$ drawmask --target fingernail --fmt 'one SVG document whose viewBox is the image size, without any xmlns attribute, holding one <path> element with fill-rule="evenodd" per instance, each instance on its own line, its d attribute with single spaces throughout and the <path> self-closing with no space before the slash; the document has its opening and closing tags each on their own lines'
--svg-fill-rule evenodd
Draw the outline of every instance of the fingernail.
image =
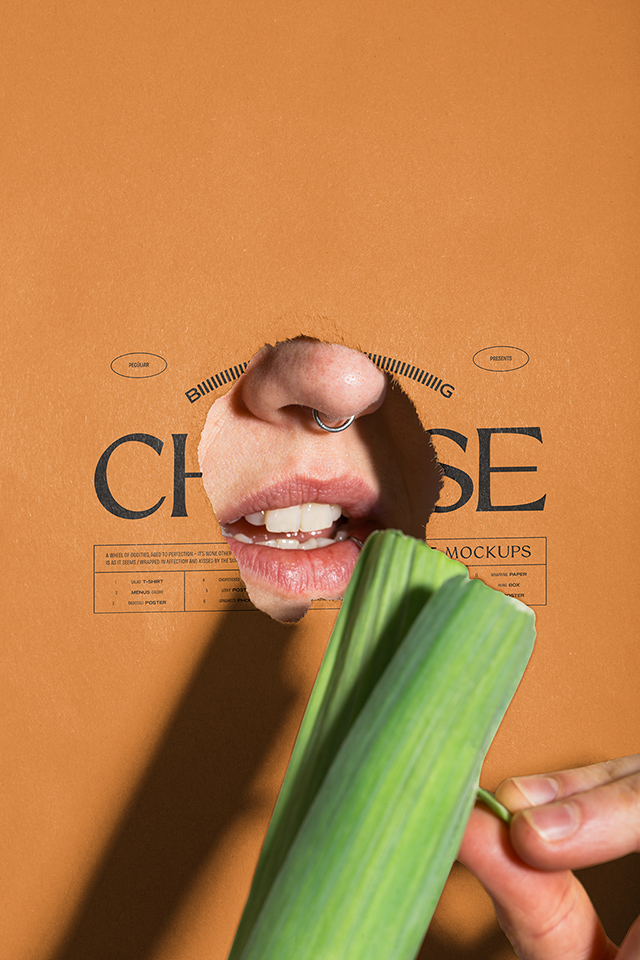
<svg viewBox="0 0 640 960">
<path fill-rule="evenodd" d="M 520 791 L 531 806 L 548 803 L 556 798 L 559 792 L 559 784 L 555 779 L 548 777 L 520 777 L 515 782 Z"/>
<path fill-rule="evenodd" d="M 575 832 L 579 824 L 579 814 L 577 806 L 572 802 L 535 807 L 523 812 L 524 816 L 544 842 L 557 842 L 565 839 Z"/>
</svg>

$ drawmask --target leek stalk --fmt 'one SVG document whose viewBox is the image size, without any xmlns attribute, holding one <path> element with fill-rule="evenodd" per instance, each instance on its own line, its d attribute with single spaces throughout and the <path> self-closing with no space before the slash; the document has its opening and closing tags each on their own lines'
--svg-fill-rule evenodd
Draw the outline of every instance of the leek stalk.
<svg viewBox="0 0 640 960">
<path fill-rule="evenodd" d="M 229 960 L 414 960 L 455 857 L 476 794 L 483 759 L 529 660 L 535 632 L 531 610 L 468 576 L 465 566 L 394 530 L 370 536 L 357 563 L 304 716 Z"/>
</svg>

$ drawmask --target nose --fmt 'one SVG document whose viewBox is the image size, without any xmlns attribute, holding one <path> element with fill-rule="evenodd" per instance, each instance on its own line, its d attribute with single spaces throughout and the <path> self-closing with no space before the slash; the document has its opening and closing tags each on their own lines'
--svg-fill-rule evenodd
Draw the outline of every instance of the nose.
<svg viewBox="0 0 640 960">
<path fill-rule="evenodd" d="M 338 344 L 330 344 L 302 337 L 273 346 L 267 345 L 252 359 L 242 379 L 242 399 L 247 408 L 255 417 L 272 424 L 283 424 L 291 415 L 291 408 L 305 407 L 316 410 L 324 423 L 329 426 L 374 412 L 384 401 L 387 382 L 385 375 L 362 353 Z"/>
</svg>

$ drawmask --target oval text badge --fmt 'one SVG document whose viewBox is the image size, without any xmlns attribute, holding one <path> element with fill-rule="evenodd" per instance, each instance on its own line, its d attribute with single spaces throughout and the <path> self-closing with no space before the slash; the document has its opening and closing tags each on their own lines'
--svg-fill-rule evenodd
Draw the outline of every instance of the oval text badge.
<svg viewBox="0 0 640 960">
<path fill-rule="evenodd" d="M 492 372 L 508 372 L 523 368 L 529 361 L 529 356 L 524 350 L 511 346 L 491 346 L 478 351 L 473 357 L 474 364 L 480 368 Z"/>
<path fill-rule="evenodd" d="M 115 358 L 110 365 L 113 372 L 120 376 L 139 379 L 153 377 L 163 373 L 167 366 L 167 362 L 161 356 L 149 353 L 129 353 Z"/>
</svg>

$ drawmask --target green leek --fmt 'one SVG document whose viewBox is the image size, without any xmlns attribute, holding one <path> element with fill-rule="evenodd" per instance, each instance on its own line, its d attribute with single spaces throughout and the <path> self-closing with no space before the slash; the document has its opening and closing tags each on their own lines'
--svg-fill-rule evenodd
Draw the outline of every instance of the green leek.
<svg viewBox="0 0 640 960">
<path fill-rule="evenodd" d="M 354 571 L 311 696 L 279 796 L 229 960 L 414 960 L 454 860 L 475 798 L 483 759 L 529 660 L 535 633 L 531 610 L 468 576 L 466 568 L 423 543 L 392 530 L 370 536 Z"/>
</svg>

